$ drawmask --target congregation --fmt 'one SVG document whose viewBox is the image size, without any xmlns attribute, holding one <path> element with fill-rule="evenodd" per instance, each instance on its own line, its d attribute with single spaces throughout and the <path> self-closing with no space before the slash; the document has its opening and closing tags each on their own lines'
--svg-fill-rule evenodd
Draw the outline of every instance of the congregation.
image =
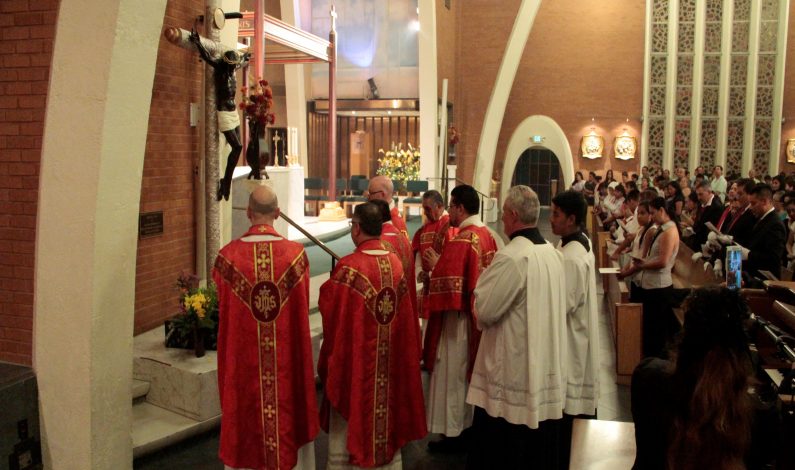
<svg viewBox="0 0 795 470">
<path fill-rule="evenodd" d="M 316 369 L 323 395 L 319 407 L 314 398 L 314 374 L 308 324 L 308 260 L 301 245 L 283 238 L 272 226 L 280 211 L 274 190 L 262 185 L 251 193 L 247 213 L 252 228 L 221 250 L 213 271 L 220 302 L 218 369 L 222 416 L 220 456 L 227 468 L 315 468 L 313 441 L 322 427 L 329 435 L 327 469 L 402 468 L 401 447 L 432 432 L 443 437 L 428 444 L 429 452 L 467 453 L 467 468 L 569 468 L 573 420 L 595 418 L 599 399 L 599 346 L 595 248 L 585 228 L 592 197 L 592 210 L 615 237 L 611 256 L 632 253 L 619 276 L 631 282 L 633 300 L 644 304 L 643 360 L 633 376 L 632 407 L 638 452 L 635 468 L 696 468 L 713 458 L 730 468 L 745 463 L 754 468 L 763 461 L 748 460 L 762 444 L 749 439 L 753 420 L 742 323 L 749 311 L 738 294 L 723 288 L 696 289 L 686 300 L 683 332 L 671 309 L 683 301 L 675 298 L 670 273 L 680 240 L 704 245 L 698 254 L 716 268 L 725 245 L 740 244 L 751 284 L 762 270 L 772 270 L 771 252 L 781 268 L 785 238 L 770 186 L 745 178 L 728 184 L 717 166 L 710 181 L 697 171 L 697 204 L 682 204 L 682 185 L 655 177 L 655 187 L 638 188 L 636 175 L 623 175 L 623 182 L 578 178 L 571 189 L 553 196 L 549 222 L 560 243 L 553 245 L 539 232 L 540 200 L 529 186 L 510 187 L 501 211 L 506 244 L 481 221 L 479 195 L 471 185 L 455 186 L 446 205 L 442 194 L 432 189 L 421 196 L 425 222 L 410 240 L 395 206 L 393 181 L 381 175 L 370 180 L 366 202 L 355 207 L 350 227 L 356 251 L 340 260 L 320 290 L 319 308 L 323 324 L 323 341 Z M 745 388 L 728 387 L 721 399 L 733 399 L 732 405 L 699 397 L 704 379 L 715 385 L 732 380 Z M 707 450 L 688 447 L 687 436 L 707 429 Z M 423 394 L 422 370 L 430 375 L 428 394 Z M 712 314 L 709 305 L 725 305 L 725 314 Z M 716 414 L 729 416 L 724 424 L 714 421 Z M 705 372 L 707 363 L 723 374 Z M 679 169 L 674 173 L 686 180 L 687 172 Z M 644 167 L 642 182 L 652 178 Z"/>
</svg>

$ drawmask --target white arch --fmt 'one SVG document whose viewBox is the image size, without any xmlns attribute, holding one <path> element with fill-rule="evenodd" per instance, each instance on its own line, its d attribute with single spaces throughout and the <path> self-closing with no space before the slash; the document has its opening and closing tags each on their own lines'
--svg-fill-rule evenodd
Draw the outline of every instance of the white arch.
<svg viewBox="0 0 795 470">
<path fill-rule="evenodd" d="M 154 75 L 166 0 L 60 0 L 53 52 L 42 148 L 36 235 L 34 322 L 34 365 L 38 381 L 43 458 L 47 469 L 124 469 L 132 467 L 132 440 L 130 431 L 132 418 L 132 352 L 138 218 L 142 175 Z"/>
<path fill-rule="evenodd" d="M 522 56 L 528 38 L 537 12 L 542 0 L 522 0 L 510 35 L 503 56 L 485 113 L 476 159 L 472 185 L 481 192 L 488 194 L 491 180 L 499 136 L 509 97 Z"/>
<path fill-rule="evenodd" d="M 568 188 L 574 177 L 574 170 L 572 152 L 565 134 L 560 126 L 552 118 L 542 115 L 535 115 L 526 118 L 518 125 L 511 137 L 507 148 L 502 172 L 500 202 L 505 200 L 516 165 L 523 152 L 530 148 L 541 147 L 548 149 L 556 155 L 559 161 L 563 178 L 562 188 Z M 530 137 L 536 135 L 544 137 L 543 145 L 534 144 Z"/>
</svg>

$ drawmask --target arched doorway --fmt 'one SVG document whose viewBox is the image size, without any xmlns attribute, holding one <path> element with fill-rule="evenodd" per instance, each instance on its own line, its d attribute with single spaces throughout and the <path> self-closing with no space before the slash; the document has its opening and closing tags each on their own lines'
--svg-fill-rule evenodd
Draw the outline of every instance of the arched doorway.
<svg viewBox="0 0 795 470">
<path fill-rule="evenodd" d="M 517 161 L 511 182 L 511 186 L 518 185 L 527 185 L 537 193 L 542 206 L 549 206 L 554 192 L 561 187 L 563 178 L 558 158 L 551 150 L 541 147 L 533 147 L 524 151 Z"/>
<path fill-rule="evenodd" d="M 546 149 L 555 156 L 559 166 L 559 178 L 558 187 L 562 189 L 570 186 L 574 177 L 574 165 L 572 153 L 566 135 L 557 123 L 548 116 L 534 115 L 526 118 L 513 131 L 506 150 L 502 171 L 500 197 L 500 201 L 504 201 L 511 184 L 517 163 L 522 155 L 529 149 Z M 540 139 L 540 146 L 537 140 Z"/>
</svg>

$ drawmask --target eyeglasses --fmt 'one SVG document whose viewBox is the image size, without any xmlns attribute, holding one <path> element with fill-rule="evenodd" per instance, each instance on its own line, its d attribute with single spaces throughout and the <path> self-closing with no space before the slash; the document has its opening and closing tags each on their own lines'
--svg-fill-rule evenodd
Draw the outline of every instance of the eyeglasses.
<svg viewBox="0 0 795 470">
<path fill-rule="evenodd" d="M 352 219 L 348 221 L 348 227 L 351 228 L 352 228 L 354 224 L 358 224 L 361 222 Z"/>
<path fill-rule="evenodd" d="M 373 196 L 380 193 L 384 193 L 384 191 L 383 190 L 371 192 L 367 190 L 363 192 L 364 197 L 369 198 L 369 196 Z"/>
</svg>

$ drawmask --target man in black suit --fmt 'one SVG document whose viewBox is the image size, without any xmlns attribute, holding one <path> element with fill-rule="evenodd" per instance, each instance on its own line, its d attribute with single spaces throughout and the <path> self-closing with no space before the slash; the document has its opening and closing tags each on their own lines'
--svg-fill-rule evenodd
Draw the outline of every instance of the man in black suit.
<svg viewBox="0 0 795 470">
<path fill-rule="evenodd" d="M 770 186 L 765 184 L 756 184 L 750 193 L 750 209 L 758 219 L 752 230 L 746 246 L 742 246 L 743 271 L 747 272 L 751 277 L 764 278 L 758 271 L 763 270 L 768 271 L 777 277 L 780 277 L 781 261 L 785 245 L 785 229 L 773 206 L 772 197 L 772 190 Z"/>
<path fill-rule="evenodd" d="M 687 244 L 696 252 L 701 251 L 701 245 L 706 243 L 709 230 L 706 226 L 706 222 L 711 222 L 714 226 L 718 222 L 723 212 L 723 206 L 719 198 L 714 195 L 709 182 L 704 180 L 697 185 L 696 190 L 697 196 L 700 203 L 697 211 L 697 215 L 693 227 L 694 235 L 687 240 Z"/>
<path fill-rule="evenodd" d="M 753 228 L 756 224 L 757 219 L 750 207 L 750 195 L 756 184 L 752 179 L 744 178 L 737 181 L 736 192 L 736 196 L 738 201 L 737 212 L 729 223 L 724 225 L 722 232 L 732 236 L 734 241 L 739 244 L 744 246 L 750 243 L 750 238 Z"/>
</svg>

